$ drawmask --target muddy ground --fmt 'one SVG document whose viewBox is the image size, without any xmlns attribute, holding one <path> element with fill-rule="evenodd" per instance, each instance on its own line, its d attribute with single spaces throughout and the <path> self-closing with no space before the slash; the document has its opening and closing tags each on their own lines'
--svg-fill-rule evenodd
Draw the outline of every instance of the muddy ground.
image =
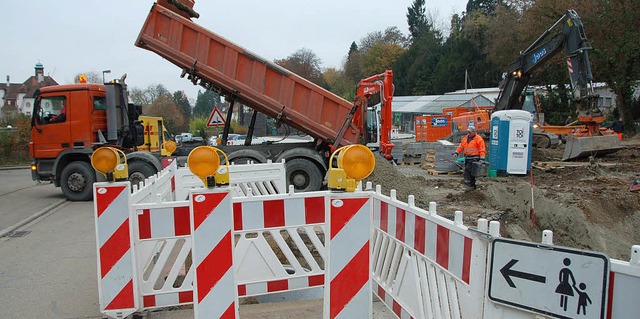
<svg viewBox="0 0 640 319">
<path fill-rule="evenodd" d="M 533 159 L 539 168 L 533 170 L 533 183 L 535 226 L 531 218 L 531 185 L 529 176 L 516 176 L 478 179 L 478 190 L 463 192 L 462 175 L 432 175 L 418 165 L 408 166 L 395 166 L 379 157 L 374 173 L 366 180 L 382 186 L 383 193 L 388 195 L 391 189 L 396 189 L 398 199 L 406 201 L 408 195 L 413 193 L 418 207 L 427 209 L 430 201 L 437 201 L 439 214 L 452 219 L 456 209 L 464 212 L 466 225 L 475 227 L 478 217 L 501 221 L 501 233 L 503 237 L 540 242 L 542 230 L 548 229 L 554 232 L 554 243 L 558 245 L 603 252 L 613 259 L 629 260 L 631 246 L 640 242 L 640 194 L 627 191 L 630 180 L 640 177 L 640 135 L 623 142 L 627 149 L 603 157 L 564 164 L 560 161 L 563 151 L 563 145 L 556 149 L 534 150 Z"/>
</svg>

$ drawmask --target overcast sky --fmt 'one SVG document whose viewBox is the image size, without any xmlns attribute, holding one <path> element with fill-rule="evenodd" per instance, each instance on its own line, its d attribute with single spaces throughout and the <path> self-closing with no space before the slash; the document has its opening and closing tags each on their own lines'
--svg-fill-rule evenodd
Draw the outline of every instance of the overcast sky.
<svg viewBox="0 0 640 319">
<path fill-rule="evenodd" d="M 145 88 L 152 84 L 162 83 L 169 91 L 184 90 L 194 101 L 199 87 L 179 77 L 181 70 L 171 63 L 146 50 L 135 47 L 134 43 L 152 4 L 151 0 L 114 0 L 108 1 L 74 0 L 55 1 L 47 0 L 24 0 L 20 1 L 1 1 L 0 8 L 2 15 L 0 22 L 0 80 L 3 84 L 9 74 L 12 83 L 21 83 L 34 73 L 34 65 L 39 61 L 45 66 L 45 73 L 61 84 L 71 83 L 75 75 L 82 72 L 111 70 L 106 79 L 117 78 L 124 73 L 128 73 L 127 82 L 130 86 Z M 196 0 L 195 10 L 201 14 L 196 23 L 259 55 L 271 60 L 284 58 L 301 48 L 309 48 L 321 59 L 323 68 L 330 67 L 340 68 L 351 43 L 359 40 L 369 32 L 380 31 L 396 25 L 406 36 L 407 32 L 406 13 L 413 0 L 371 0 L 367 1 L 329 0 L 322 1 L 300 0 L 259 1 L 239 0 L 232 1 Z M 426 10 L 437 14 L 441 26 L 448 27 L 451 14 L 464 12 L 467 0 L 426 0 Z"/>
</svg>

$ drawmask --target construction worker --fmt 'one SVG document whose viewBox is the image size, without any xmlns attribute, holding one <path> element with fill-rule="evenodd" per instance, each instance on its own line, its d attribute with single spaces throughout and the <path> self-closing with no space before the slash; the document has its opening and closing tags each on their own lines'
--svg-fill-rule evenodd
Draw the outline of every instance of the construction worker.
<svg viewBox="0 0 640 319">
<path fill-rule="evenodd" d="M 621 118 L 620 116 L 619 120 L 614 122 L 611 126 L 611 128 L 619 138 L 620 141 L 622 141 L 623 134 L 624 130 L 624 124 L 622 116 Z"/>
<path fill-rule="evenodd" d="M 463 138 L 454 155 L 457 159 L 461 153 L 465 158 L 465 164 L 463 176 L 465 186 L 465 190 L 476 189 L 476 178 L 474 174 L 472 174 L 472 164 L 484 158 L 486 154 L 485 143 L 482 137 L 479 136 L 476 132 L 475 126 L 469 125 L 467 129 L 467 135 Z"/>
</svg>

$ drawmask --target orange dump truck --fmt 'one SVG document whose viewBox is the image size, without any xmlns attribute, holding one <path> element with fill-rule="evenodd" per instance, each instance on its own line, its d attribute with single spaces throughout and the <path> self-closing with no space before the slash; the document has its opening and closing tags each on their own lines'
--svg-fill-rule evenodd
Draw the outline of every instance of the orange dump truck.
<svg viewBox="0 0 640 319">
<path fill-rule="evenodd" d="M 377 134 L 364 134 L 363 126 L 369 132 L 379 132 L 376 121 L 368 120 L 366 103 L 371 92 L 369 85 L 379 87 L 376 91 L 382 95 L 389 107 L 381 111 L 383 133 L 378 133 L 380 143 L 388 154 L 394 145 L 388 142 L 391 120 L 385 122 L 384 118 L 391 118 L 392 80 L 391 71 L 367 79 L 365 88 L 353 104 L 303 78 L 253 53 L 194 23 L 191 19 L 199 16 L 193 9 L 193 1 L 163 0 L 153 5 L 136 42 L 136 46 L 152 51 L 182 69 L 182 74 L 194 83 L 220 93 L 230 104 L 221 144 L 231 162 L 240 163 L 250 161 L 262 163 L 268 160 L 286 161 L 287 181 L 299 191 L 309 191 L 321 189 L 331 150 L 340 146 L 358 143 L 366 144 L 366 139 Z M 225 146 L 235 102 L 251 107 L 254 111 L 248 135 L 252 136 L 257 111 L 277 120 L 276 126 L 287 125 L 314 138 L 314 142 L 250 145 L 250 138 L 244 146 Z"/>
</svg>

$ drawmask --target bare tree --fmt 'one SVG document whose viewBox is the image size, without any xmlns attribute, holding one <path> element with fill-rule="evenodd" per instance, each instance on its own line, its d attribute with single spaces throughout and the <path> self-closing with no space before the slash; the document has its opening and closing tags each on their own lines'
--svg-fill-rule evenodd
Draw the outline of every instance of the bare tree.
<svg viewBox="0 0 640 319">
<path fill-rule="evenodd" d="M 83 75 L 87 78 L 86 79 L 87 83 L 91 83 L 102 84 L 102 76 L 97 73 L 98 72 L 93 71 L 89 71 L 89 72 L 78 73 L 74 78 L 74 83 L 80 83 L 80 76 Z"/>
<path fill-rule="evenodd" d="M 277 64 L 316 84 L 321 86 L 325 86 L 321 69 L 321 59 L 311 50 L 306 48 L 302 48 L 292 54 L 288 58 L 273 61 Z"/>
</svg>

